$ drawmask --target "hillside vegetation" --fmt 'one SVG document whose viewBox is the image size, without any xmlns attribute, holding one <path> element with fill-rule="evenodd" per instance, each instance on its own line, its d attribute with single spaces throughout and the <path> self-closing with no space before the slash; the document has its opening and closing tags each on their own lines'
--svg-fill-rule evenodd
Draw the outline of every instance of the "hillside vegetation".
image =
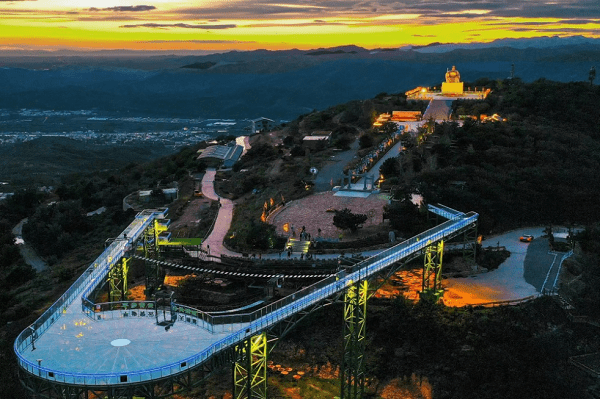
<svg viewBox="0 0 600 399">
<path fill-rule="evenodd" d="M 527 84 L 517 80 L 481 80 L 472 84 L 493 87 L 493 92 L 484 102 L 455 102 L 455 113 L 467 115 L 500 114 L 507 121 L 482 123 L 471 119 L 462 126 L 451 122 L 434 127 L 432 135 L 423 130 L 415 139 L 406 134 L 402 139 L 407 149 L 386 172 L 386 184 L 398 200 L 413 192 L 421 193 L 427 202 L 439 202 L 463 211 L 477 211 L 480 215 L 480 229 L 486 234 L 526 224 L 580 224 L 589 226 L 579 239 L 576 249 L 577 263 L 567 270 L 576 282 L 565 288 L 580 313 L 598 318 L 600 284 L 599 207 L 600 178 L 596 175 L 600 161 L 600 134 L 597 110 L 600 106 L 600 88 L 583 83 L 559 83 L 542 80 Z M 526 305 L 491 309 L 452 309 L 441 306 L 414 305 L 400 300 L 373 302 L 369 310 L 367 374 L 381 383 L 416 374 L 431 381 L 435 398 L 584 398 L 586 387 L 594 383 L 568 366 L 568 357 L 598 351 L 600 346 L 594 326 L 571 323 L 565 312 L 551 299 L 545 298 Z M 146 164 L 129 164 L 118 172 L 107 171 L 63 177 L 53 194 L 43 194 L 34 189 L 24 190 L 0 205 L 0 283 L 3 293 L 0 310 L 0 365 L 11 371 L 2 378 L 2 395 L 16 399 L 25 398 L 17 379 L 12 345 L 14 338 L 103 250 L 104 240 L 118 234 L 130 221 L 132 215 L 120 210 L 123 196 L 134 190 L 177 180 L 187 194 L 170 208 L 175 215 L 184 206 L 193 188 L 190 173 L 205 168 L 195 160 L 196 148 L 186 148 L 177 154 Z M 400 109 L 423 109 L 422 103 L 407 101 L 402 94 L 382 94 L 368 101 L 355 101 L 302 116 L 279 131 L 257 136 L 252 150 L 229 172 L 219 173 L 216 184 L 220 193 L 239 201 L 233 229 L 237 241 L 229 244 L 245 248 L 257 248 L 277 243 L 271 227 L 259 221 L 265 201 L 298 198 L 312 193 L 310 166 L 321 167 L 337 149 L 345 149 L 357 138 L 361 143 L 360 155 L 371 150 L 386 133 L 370 129 L 375 114 Z M 290 338 L 303 348 L 295 360 L 311 364 L 338 363 L 340 346 L 334 342 L 342 313 L 332 307 L 338 316 L 328 313 L 312 315 Z M 22 262 L 11 239 L 9 230 L 23 217 L 29 217 L 31 227 L 24 230 L 25 238 L 52 262 L 48 272 L 37 274 Z M 308 151 L 301 143 L 302 136 L 316 130 L 332 130 L 332 145 Z M 107 212 L 89 219 L 82 214 L 106 205 Z M 276 356 L 290 360 L 285 344 Z"/>
<path fill-rule="evenodd" d="M 600 165 L 600 132 L 597 108 L 600 104 L 600 88 L 584 83 L 558 83 L 541 80 L 527 85 L 516 79 L 498 82 L 481 81 L 475 84 L 493 86 L 496 90 L 483 102 L 456 102 L 455 108 L 459 114 L 465 113 L 477 116 L 498 113 L 508 121 L 480 123 L 468 120 L 461 128 L 452 122 L 436 127 L 434 135 L 427 139 L 427 144 L 414 149 L 409 156 L 400 160 L 402 171 L 397 177 L 401 183 L 418 189 L 429 203 L 440 202 L 463 211 L 474 210 L 481 214 L 481 232 L 500 231 L 518 226 L 536 224 L 585 224 L 600 220 L 600 203 L 595 199 L 600 189 L 600 178 L 597 172 Z"/>
</svg>

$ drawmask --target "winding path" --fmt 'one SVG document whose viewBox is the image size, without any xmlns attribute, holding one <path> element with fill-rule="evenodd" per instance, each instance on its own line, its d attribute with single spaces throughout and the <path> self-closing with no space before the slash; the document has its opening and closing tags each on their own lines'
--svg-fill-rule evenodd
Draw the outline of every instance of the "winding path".
<svg viewBox="0 0 600 399">
<path fill-rule="evenodd" d="M 218 256 L 222 255 L 231 256 L 240 256 L 240 254 L 230 251 L 223 245 L 223 241 L 230 227 L 233 215 L 234 203 L 229 199 L 218 196 L 214 189 L 214 181 L 216 173 L 214 168 L 207 169 L 202 179 L 202 192 L 205 197 L 215 201 L 219 201 L 220 206 L 217 218 L 210 234 L 203 243 L 203 247 L 212 255 Z M 214 258 L 217 262 L 221 260 L 218 258 Z"/>
<path fill-rule="evenodd" d="M 34 268 L 37 272 L 41 272 L 48 269 L 48 265 L 35 251 L 32 247 L 23 240 L 22 235 L 22 228 L 25 223 L 27 223 L 28 218 L 24 218 L 12 229 L 12 233 L 15 237 L 15 241 L 19 248 L 21 255 L 26 263 Z"/>
</svg>

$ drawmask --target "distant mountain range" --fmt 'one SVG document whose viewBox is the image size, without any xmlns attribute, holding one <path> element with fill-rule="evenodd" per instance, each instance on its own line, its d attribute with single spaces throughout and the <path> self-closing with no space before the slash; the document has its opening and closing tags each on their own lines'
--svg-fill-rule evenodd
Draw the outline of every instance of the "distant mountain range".
<svg viewBox="0 0 600 399">
<path fill-rule="evenodd" d="M 425 46 L 407 46 L 400 49 L 403 50 L 414 50 L 424 53 L 443 52 L 447 52 L 458 49 L 469 49 L 469 50 L 490 48 L 505 47 L 520 49 L 533 48 L 538 49 L 553 48 L 567 46 L 582 46 L 587 45 L 596 46 L 600 45 L 600 39 L 591 38 L 587 38 L 583 36 L 576 36 L 564 37 L 554 36 L 550 37 L 546 36 L 544 37 L 516 39 L 511 38 L 505 39 L 499 39 L 486 43 L 432 43 Z"/>
<path fill-rule="evenodd" d="M 209 118 L 252 118 L 263 116 L 278 120 L 295 118 L 300 114 L 356 99 L 368 99 L 382 92 L 397 93 L 419 86 L 439 86 L 447 69 L 455 64 L 465 82 L 474 82 L 480 78 L 504 79 L 509 76 L 514 63 L 516 76 L 528 82 L 541 78 L 560 81 L 586 81 L 591 66 L 600 66 L 600 40 L 574 36 L 567 38 L 549 37 L 533 39 L 502 39 L 490 43 L 454 44 L 433 44 L 423 47 L 369 50 L 354 46 L 348 46 L 325 49 L 272 51 L 263 50 L 201 55 L 165 55 L 143 56 L 139 53 L 39 54 L 32 56 L 17 52 L 0 54 L 0 108 L 77 109 L 90 109 L 134 115 L 178 116 Z"/>
</svg>

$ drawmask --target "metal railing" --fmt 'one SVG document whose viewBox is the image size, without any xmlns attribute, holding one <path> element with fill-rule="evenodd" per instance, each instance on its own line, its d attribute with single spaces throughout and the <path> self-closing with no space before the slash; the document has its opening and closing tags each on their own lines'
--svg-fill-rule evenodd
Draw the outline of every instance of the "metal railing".
<svg viewBox="0 0 600 399">
<path fill-rule="evenodd" d="M 428 204 L 428 211 L 443 217 L 447 219 L 452 220 L 460 218 L 464 216 L 464 213 L 461 212 L 448 207 L 441 204 L 432 205 Z"/>
<path fill-rule="evenodd" d="M 283 298 L 273 303 L 249 313 L 230 315 L 213 315 L 185 305 L 176 304 L 174 311 L 188 316 L 191 323 L 202 327 L 213 333 L 227 331 L 231 331 L 229 325 L 238 325 L 250 323 L 270 314 L 275 313 L 286 306 L 294 304 L 295 312 L 313 304 L 299 301 L 312 293 L 321 290 L 325 293 L 324 297 L 319 296 L 319 301 L 337 293 L 352 283 L 339 285 L 333 284 L 338 281 L 355 281 L 367 278 L 394 263 L 424 248 L 433 242 L 438 241 L 447 236 L 463 229 L 476 222 L 478 215 L 474 213 L 469 213 L 460 221 L 450 220 L 443 223 L 395 246 L 383 251 L 352 266 L 350 274 L 343 271 L 319 281 L 289 296 Z M 95 306 L 91 302 L 89 306 Z M 101 304 L 109 306 L 111 304 Z M 284 318 L 288 316 L 287 312 Z"/>
<path fill-rule="evenodd" d="M 301 310 L 308 308 L 344 290 L 356 282 L 364 280 L 391 265 L 439 240 L 449 237 L 476 223 L 478 214 L 471 212 L 459 219 L 449 220 L 412 238 L 354 265 L 349 272 L 341 271 L 276 302 L 248 314 L 214 316 L 184 305 L 174 304 L 168 312 L 175 311 L 179 320 L 205 328 L 212 332 L 233 332 L 224 338 L 215 342 L 193 356 L 156 368 L 118 373 L 70 373 L 42 367 L 24 358 L 20 352 L 30 344 L 28 330 L 23 331 L 15 343 L 15 348 L 20 366 L 29 372 L 42 378 L 63 383 L 93 386 L 115 385 L 148 381 L 176 374 L 205 362 L 212 356 L 276 324 Z M 62 297 L 68 297 L 69 301 L 57 302 L 59 310 L 66 309 L 65 303 L 70 303 L 84 288 L 86 293 L 91 292 L 107 272 L 109 267 L 117 261 L 116 255 L 123 252 L 123 244 L 116 244 L 116 248 L 109 247 L 101 257 L 103 260 L 94 264 Z M 114 310 L 107 310 L 115 303 L 105 304 L 95 304 L 84 296 L 82 300 L 83 311 L 91 315 L 96 314 L 96 306 L 107 309 L 103 314 L 111 317 L 130 317 L 131 303 L 136 303 L 137 316 L 150 317 L 149 313 L 141 316 L 140 302 L 128 301 L 120 303 L 121 308 Z M 143 231 L 142 226 L 148 223 L 143 223 L 131 229 L 132 238 Z M 128 310 L 124 309 L 123 303 L 128 303 Z M 147 313 L 155 310 L 149 310 L 145 304 Z"/>
<path fill-rule="evenodd" d="M 553 283 L 553 285 L 552 290 L 556 292 L 557 290 L 557 285 L 558 281 L 562 268 L 563 262 L 568 258 L 573 255 L 573 250 L 571 249 L 570 251 L 564 254 L 560 261 L 558 268 L 557 274 Z"/>
<path fill-rule="evenodd" d="M 23 331 L 16 339 L 14 345 L 15 352 L 19 358 L 20 363 L 27 362 L 20 353 L 35 340 L 39 338 L 47 329 L 59 319 L 60 315 L 66 313 L 68 308 L 78 297 L 82 296 L 82 303 L 92 303 L 85 296 L 99 284 L 106 275 L 111 267 L 119 260 L 127 249 L 141 234 L 154 218 L 164 213 L 164 211 L 158 212 L 145 211 L 138 214 L 134 220 L 123 232 L 123 238 L 113 241 L 102 253 L 67 290 L 57 301 L 53 304 L 28 328 Z"/>
</svg>

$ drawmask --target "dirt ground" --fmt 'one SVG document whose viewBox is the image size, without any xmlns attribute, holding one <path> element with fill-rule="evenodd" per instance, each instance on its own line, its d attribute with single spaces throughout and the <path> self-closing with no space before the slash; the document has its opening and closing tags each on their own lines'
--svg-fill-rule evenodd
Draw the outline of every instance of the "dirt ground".
<svg viewBox="0 0 600 399">
<path fill-rule="evenodd" d="M 170 229 L 175 230 L 185 229 L 197 225 L 199 221 L 198 216 L 201 210 L 206 209 L 210 206 L 211 200 L 206 198 L 192 197 L 192 198 L 185 208 L 183 214 L 175 221 L 171 224 Z"/>
<path fill-rule="evenodd" d="M 339 238 L 340 234 L 349 239 L 355 239 L 370 234 L 381 227 L 383 220 L 383 208 L 387 203 L 387 199 L 384 195 L 372 194 L 366 198 L 342 197 L 334 196 L 334 192 L 329 191 L 313 195 L 287 204 L 285 208 L 270 221 L 276 227 L 278 234 L 287 235 L 283 230 L 284 222 L 294 226 L 297 234 L 304 225 L 308 233 L 315 237 L 318 237 L 318 229 L 321 229 L 321 236 L 327 238 Z M 333 225 L 334 212 L 327 212 L 328 209 L 341 210 L 348 207 L 353 213 L 366 214 L 368 218 L 363 227 L 355 233 L 343 232 Z"/>
</svg>

